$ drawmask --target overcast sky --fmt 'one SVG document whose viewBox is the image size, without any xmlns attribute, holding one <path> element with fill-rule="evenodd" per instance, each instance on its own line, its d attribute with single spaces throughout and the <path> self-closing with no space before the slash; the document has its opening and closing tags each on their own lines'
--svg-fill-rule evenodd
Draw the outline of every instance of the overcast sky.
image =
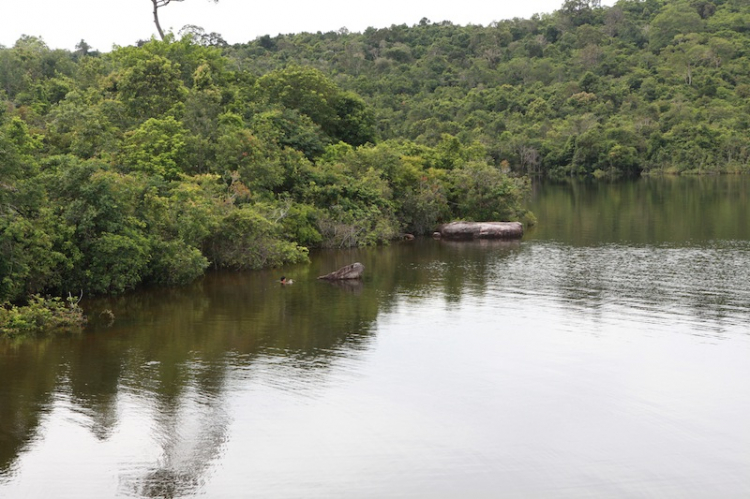
<svg viewBox="0 0 750 499">
<path fill-rule="evenodd" d="M 198 25 L 208 32 L 218 32 L 230 43 L 246 42 L 266 34 L 334 31 L 344 27 L 353 32 L 360 32 L 371 26 L 378 28 L 398 24 L 414 25 L 425 17 L 433 22 L 448 20 L 456 24 L 485 24 L 515 17 L 528 18 L 535 13 L 548 13 L 560 8 L 564 0 L 381 0 L 374 2 L 357 2 L 350 0 L 290 0 L 282 1 L 220 0 L 218 4 L 205 0 L 185 0 L 179 3 L 174 0 L 171 4 L 159 10 L 162 27 L 177 32 L 186 24 Z M 49 47 L 72 50 L 82 38 L 96 50 L 109 51 L 113 45 L 130 45 L 141 39 L 147 39 L 156 34 L 152 16 L 151 0 L 0 0 L 0 44 L 10 48 L 22 34 L 42 37 Z M 605 0 L 602 4 L 611 5 L 615 0 Z"/>
</svg>

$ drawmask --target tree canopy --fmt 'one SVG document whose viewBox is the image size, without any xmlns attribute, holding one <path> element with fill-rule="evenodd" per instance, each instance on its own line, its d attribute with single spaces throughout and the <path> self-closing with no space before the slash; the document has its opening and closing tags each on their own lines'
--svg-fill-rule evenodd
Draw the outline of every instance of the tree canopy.
<svg viewBox="0 0 750 499">
<path fill-rule="evenodd" d="M 451 217 L 496 217 L 534 221 L 521 205 L 529 182 L 495 170 L 479 143 L 463 143 L 446 134 L 446 146 L 426 147 L 407 141 L 379 139 L 374 110 L 364 99 L 318 69 L 301 65 L 275 68 L 261 75 L 236 68 L 219 47 L 196 40 L 192 31 L 178 40 L 172 35 L 136 46 L 120 47 L 108 54 L 54 51 L 35 38 L 24 37 L 12 48 L 0 50 L 0 287 L 0 303 L 21 302 L 40 293 L 53 292 L 59 296 L 123 292 L 144 284 L 172 285 L 190 282 L 209 268 L 249 269 L 305 261 L 311 247 L 345 247 L 386 243 L 406 231 L 426 233 Z M 498 198 L 485 200 L 486 194 L 459 179 L 482 167 Z M 457 196 L 482 196 L 484 212 L 456 202 Z"/>
<path fill-rule="evenodd" d="M 488 26 L 460 26 L 447 22 L 433 23 L 426 19 L 413 26 L 399 25 L 353 33 L 347 31 L 268 36 L 227 48 L 224 54 L 240 67 L 257 76 L 292 65 L 314 67 L 334 80 L 341 89 L 357 93 L 375 112 L 375 131 L 381 139 L 404 139 L 434 147 L 445 133 L 456 137 L 463 143 L 482 143 L 498 169 L 507 164 L 511 171 L 558 178 L 573 175 L 622 176 L 642 173 L 748 171 L 749 149 L 737 146 L 747 141 L 749 28 L 750 5 L 736 0 L 619 0 L 613 7 L 602 7 L 599 1 L 566 0 L 555 13 L 493 23 Z"/>
</svg>

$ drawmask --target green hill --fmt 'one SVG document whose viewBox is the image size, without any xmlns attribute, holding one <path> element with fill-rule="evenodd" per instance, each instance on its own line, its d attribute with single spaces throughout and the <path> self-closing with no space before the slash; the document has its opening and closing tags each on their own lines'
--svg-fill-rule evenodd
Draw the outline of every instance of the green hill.
<svg viewBox="0 0 750 499">
<path fill-rule="evenodd" d="M 645 0 L 622 0 L 612 7 L 599 7 L 595 1 L 569 0 L 554 14 L 499 22 L 485 27 L 423 21 L 412 27 L 402 25 L 356 33 L 324 33 L 263 37 L 245 45 L 228 48 L 225 53 L 241 67 L 258 75 L 292 63 L 314 67 L 333 78 L 338 85 L 363 97 L 375 109 L 377 130 L 382 139 L 406 139 L 430 146 L 438 145 L 446 133 L 465 143 L 480 142 L 497 166 L 507 165 L 512 171 L 555 176 L 590 174 L 637 174 L 641 172 L 685 172 L 748 171 L 748 149 L 750 4 L 741 0 Z"/>
</svg>

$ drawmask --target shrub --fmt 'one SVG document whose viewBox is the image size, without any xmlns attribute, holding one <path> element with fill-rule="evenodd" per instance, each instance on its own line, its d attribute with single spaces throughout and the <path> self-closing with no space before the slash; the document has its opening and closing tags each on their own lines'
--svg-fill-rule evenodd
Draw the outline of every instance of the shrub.
<svg viewBox="0 0 750 499">
<path fill-rule="evenodd" d="M 282 225 L 269 220 L 249 205 L 244 206 L 231 212 L 222 220 L 209 242 L 207 250 L 208 256 L 215 266 L 224 268 L 247 269 L 255 269 L 280 266 L 287 263 L 297 263 L 307 261 L 308 257 L 308 249 L 295 243 L 284 240 L 281 233 L 283 229 Z"/>
<path fill-rule="evenodd" d="M 65 304 L 59 297 L 47 298 L 34 294 L 29 300 L 28 305 L 22 306 L 3 304 L 0 308 L 0 336 L 15 336 L 55 330 L 79 330 L 87 322 L 82 310 L 78 305 L 75 298 L 69 298 Z"/>
</svg>

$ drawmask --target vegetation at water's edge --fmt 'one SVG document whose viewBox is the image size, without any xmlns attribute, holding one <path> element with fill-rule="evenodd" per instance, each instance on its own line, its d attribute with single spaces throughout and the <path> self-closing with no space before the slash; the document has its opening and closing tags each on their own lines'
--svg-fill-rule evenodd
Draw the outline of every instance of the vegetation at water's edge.
<svg viewBox="0 0 750 499">
<path fill-rule="evenodd" d="M 36 293 L 119 293 L 142 284 L 172 285 L 190 282 L 209 268 L 256 268 L 306 260 L 308 248 L 357 246 L 386 242 L 404 232 L 428 233 L 440 222 L 453 219 L 534 221 L 521 204 L 530 182 L 524 175 L 608 177 L 658 172 L 748 171 L 750 6 L 740 0 L 621 0 L 613 7 L 601 8 L 596 0 L 567 0 L 556 13 L 476 27 L 421 21 L 417 26 L 267 37 L 229 47 L 216 34 L 206 35 L 198 29 L 178 40 L 173 35 L 100 54 L 81 41 L 76 51 L 50 50 L 39 38 L 21 37 L 13 47 L 0 49 L 0 303 L 20 303 Z"/>
<path fill-rule="evenodd" d="M 423 233 L 433 230 L 438 222 L 454 218 L 534 221 L 521 205 L 529 180 L 504 174 L 490 163 L 482 146 L 447 136 L 434 147 L 407 141 L 377 141 L 372 110 L 359 96 L 341 89 L 318 70 L 297 66 L 272 71 L 260 77 L 234 69 L 218 48 L 202 46 L 189 39 L 148 42 L 139 47 L 121 47 L 106 55 L 89 55 L 47 49 L 39 39 L 24 37 L 13 48 L 0 50 L 0 80 L 3 105 L 0 109 L 0 303 L 19 303 L 37 292 L 57 295 L 119 293 L 143 284 L 172 285 L 190 282 L 209 268 L 257 268 L 306 261 L 309 247 L 347 247 L 387 242 L 405 231 Z"/>
<path fill-rule="evenodd" d="M 53 330 L 76 331 L 81 329 L 87 321 L 82 311 L 75 299 L 70 298 L 66 304 L 58 298 L 51 298 L 34 295 L 28 300 L 28 304 L 23 306 L 11 305 L 0 306 L 0 336 L 9 336 L 26 335 Z"/>
</svg>

